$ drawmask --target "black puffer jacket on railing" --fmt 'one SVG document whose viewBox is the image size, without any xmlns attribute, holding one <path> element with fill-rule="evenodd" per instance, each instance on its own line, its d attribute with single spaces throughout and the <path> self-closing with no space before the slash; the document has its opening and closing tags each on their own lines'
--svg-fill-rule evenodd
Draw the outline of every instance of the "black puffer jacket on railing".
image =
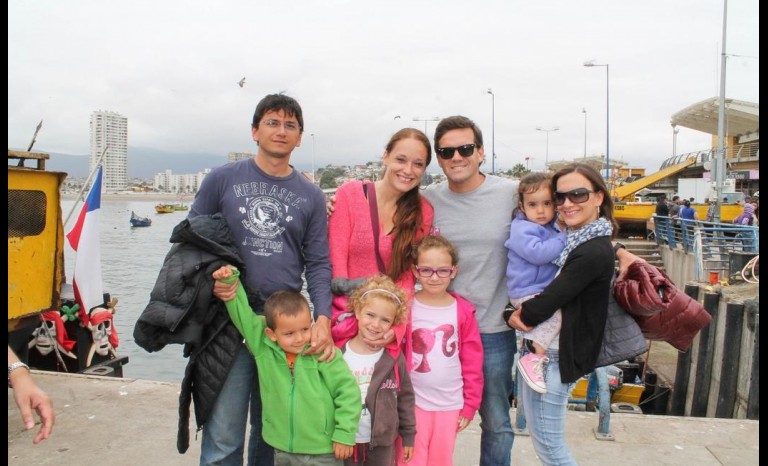
<svg viewBox="0 0 768 466">
<path fill-rule="evenodd" d="M 174 228 L 170 241 L 173 245 L 167 255 L 151 294 L 149 303 L 137 321 L 134 330 L 134 338 L 137 344 L 149 352 L 157 351 L 169 344 L 184 344 L 184 356 L 189 359 L 181 386 L 177 448 L 183 454 L 189 447 L 189 420 L 190 402 L 194 399 L 197 428 L 202 428 L 208 417 L 242 343 L 242 337 L 230 320 L 223 302 L 213 296 L 213 271 L 229 263 L 244 271 L 244 265 L 231 239 L 229 228 L 224 218 L 217 214 L 198 216 L 184 220 Z"/>
</svg>

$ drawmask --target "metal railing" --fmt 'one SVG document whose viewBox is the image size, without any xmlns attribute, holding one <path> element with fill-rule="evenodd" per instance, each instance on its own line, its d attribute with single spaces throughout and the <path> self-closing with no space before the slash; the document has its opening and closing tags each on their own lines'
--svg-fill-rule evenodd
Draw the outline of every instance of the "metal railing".
<svg viewBox="0 0 768 466">
<path fill-rule="evenodd" d="M 724 148 L 726 163 L 737 162 L 755 157 L 759 157 L 759 150 L 760 148 L 759 141 L 746 143 L 730 145 Z M 660 170 L 682 162 L 688 159 L 692 156 L 696 156 L 696 164 L 701 165 L 714 159 L 716 152 L 714 148 L 680 154 L 676 154 L 661 163 Z"/>
<path fill-rule="evenodd" d="M 729 268 L 729 253 L 738 252 L 759 253 L 759 227 L 753 226 L 748 226 L 655 216 L 655 241 L 660 245 L 667 245 L 673 249 L 681 248 L 686 254 L 695 254 L 696 273 L 697 279 L 703 279 L 709 271 L 718 271 L 722 277 L 726 275 Z"/>
</svg>

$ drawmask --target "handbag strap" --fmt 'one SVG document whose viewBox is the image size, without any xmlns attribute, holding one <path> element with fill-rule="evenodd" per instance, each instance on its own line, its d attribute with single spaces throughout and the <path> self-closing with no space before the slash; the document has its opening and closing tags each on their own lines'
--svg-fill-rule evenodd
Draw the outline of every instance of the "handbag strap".
<svg viewBox="0 0 768 466">
<path fill-rule="evenodd" d="M 386 268 L 379 252 L 379 235 L 380 231 L 379 224 L 377 203 L 375 191 L 375 185 L 371 182 L 364 182 L 363 187 L 364 193 L 368 200 L 370 210 L 371 220 L 373 231 L 376 258 L 379 271 L 383 274 L 386 274 Z"/>
</svg>

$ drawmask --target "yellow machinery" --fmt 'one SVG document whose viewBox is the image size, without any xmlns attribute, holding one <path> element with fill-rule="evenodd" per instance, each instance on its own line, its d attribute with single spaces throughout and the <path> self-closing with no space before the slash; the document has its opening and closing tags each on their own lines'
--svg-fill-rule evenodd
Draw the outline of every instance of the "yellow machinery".
<svg viewBox="0 0 768 466">
<path fill-rule="evenodd" d="M 696 162 L 696 157 L 692 156 L 685 161 L 663 169 L 634 181 L 618 187 L 614 188 L 613 193 L 614 198 L 622 202 L 634 201 L 633 194 L 640 190 L 658 182 L 663 179 L 682 171 Z"/>
<path fill-rule="evenodd" d="M 59 195 L 60 185 L 66 177 L 65 173 L 45 171 L 45 161 L 49 158 L 48 154 L 8 150 L 8 332 L 23 326 L 40 323 L 38 313 L 59 308 L 61 288 L 64 278 L 64 237 Z"/>
</svg>

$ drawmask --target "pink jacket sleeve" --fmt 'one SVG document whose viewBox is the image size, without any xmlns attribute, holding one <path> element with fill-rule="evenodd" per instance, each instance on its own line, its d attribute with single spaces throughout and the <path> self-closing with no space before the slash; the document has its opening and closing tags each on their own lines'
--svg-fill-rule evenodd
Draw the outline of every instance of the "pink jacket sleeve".
<svg viewBox="0 0 768 466">
<path fill-rule="evenodd" d="M 459 415 L 469 420 L 473 419 L 475 414 L 480 407 L 484 385 L 483 368 L 483 349 L 478 326 L 475 316 L 475 308 L 471 303 L 462 297 L 456 295 L 458 302 L 460 329 L 460 344 L 459 353 L 462 369 L 464 405 Z"/>
</svg>

